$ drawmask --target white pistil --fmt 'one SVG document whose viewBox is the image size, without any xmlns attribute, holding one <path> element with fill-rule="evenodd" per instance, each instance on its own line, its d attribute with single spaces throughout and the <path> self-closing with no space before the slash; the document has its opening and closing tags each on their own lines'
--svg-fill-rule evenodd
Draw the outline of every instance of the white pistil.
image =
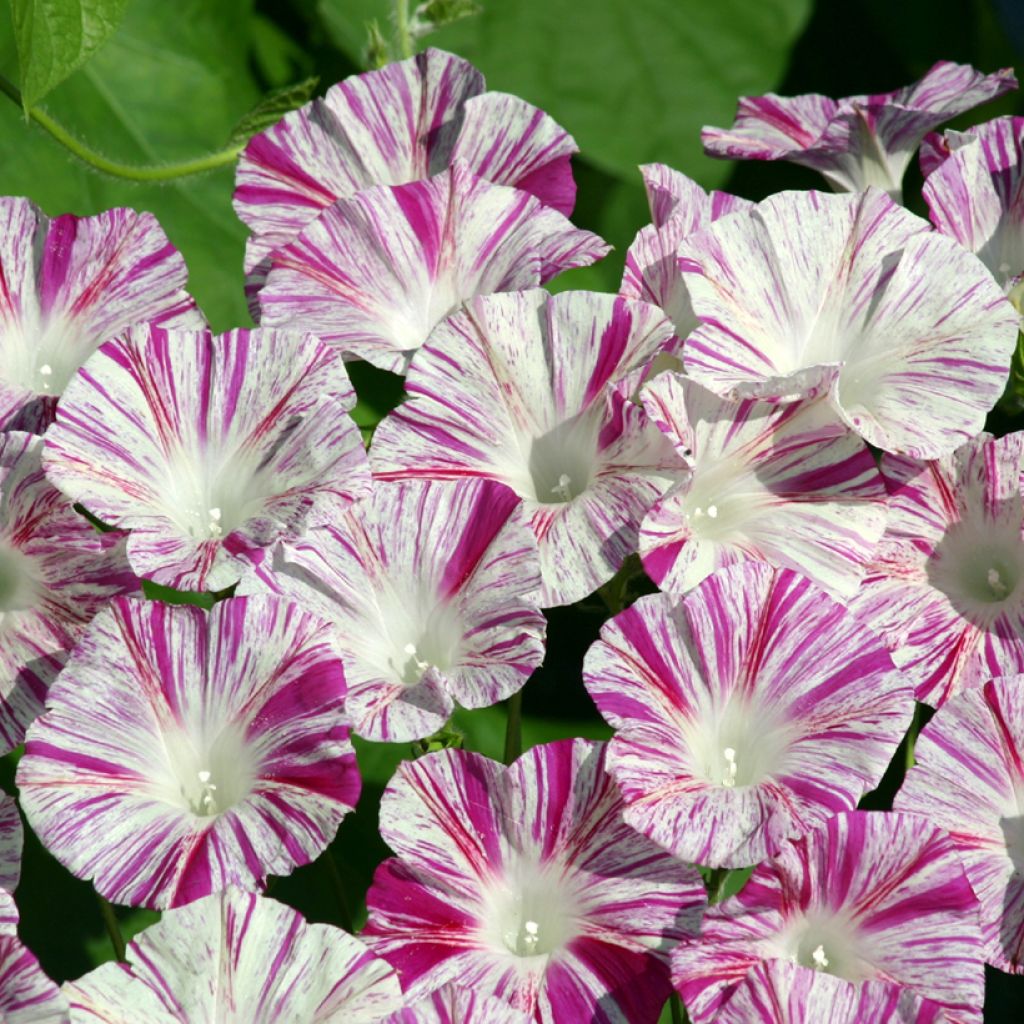
<svg viewBox="0 0 1024 1024">
<path fill-rule="evenodd" d="M 723 748 L 723 756 L 727 763 L 727 771 L 722 780 L 722 785 L 729 788 L 735 788 L 738 769 L 736 758 L 736 749 L 729 747 Z"/>
<path fill-rule="evenodd" d="M 424 661 L 419 658 L 416 645 L 410 642 L 405 645 L 403 649 L 405 654 L 409 655 L 412 658 L 417 669 L 421 673 L 425 672 L 431 667 L 429 662 Z"/>
<path fill-rule="evenodd" d="M 993 567 L 988 570 L 986 575 L 987 583 L 994 596 L 1005 597 L 1008 592 L 1008 588 L 1001 578 L 999 571 Z"/>
<path fill-rule="evenodd" d="M 559 477 L 558 483 L 555 487 L 551 488 L 551 493 L 555 495 L 561 501 L 568 502 L 572 500 L 571 485 L 571 478 L 568 474 L 562 473 Z"/>
<path fill-rule="evenodd" d="M 221 522 L 222 518 L 222 510 L 218 507 L 213 507 L 208 510 L 209 521 L 208 528 L 210 537 L 213 538 L 221 536 L 222 532 Z"/>
<path fill-rule="evenodd" d="M 39 369 L 40 376 L 44 378 L 42 382 L 42 390 L 50 390 L 50 382 L 47 378 L 51 377 L 53 372 L 52 367 L 48 364 L 43 364 Z"/>
<path fill-rule="evenodd" d="M 713 504 L 707 507 L 707 515 L 713 519 L 717 517 L 718 513 L 717 507 Z"/>
<path fill-rule="evenodd" d="M 824 946 L 820 944 L 812 951 L 812 958 L 815 970 L 824 970 L 828 968 L 830 963 L 825 953 Z"/>
<path fill-rule="evenodd" d="M 217 786 L 211 782 L 211 772 L 207 770 L 199 770 L 198 775 L 201 789 L 198 801 L 200 811 L 204 815 L 211 815 L 217 813 L 218 809 L 215 794 Z"/>
<path fill-rule="evenodd" d="M 528 919 L 524 924 L 525 935 L 523 937 L 523 943 L 526 948 L 527 955 L 531 955 L 534 951 L 536 946 L 539 941 L 539 926 L 537 922 Z"/>
</svg>

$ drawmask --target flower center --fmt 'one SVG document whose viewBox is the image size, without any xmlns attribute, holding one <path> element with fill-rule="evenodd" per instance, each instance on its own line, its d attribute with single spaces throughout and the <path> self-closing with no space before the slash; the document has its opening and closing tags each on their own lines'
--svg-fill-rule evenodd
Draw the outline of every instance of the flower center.
<svg viewBox="0 0 1024 1024">
<path fill-rule="evenodd" d="M 0 613 L 24 610 L 33 606 L 39 594 L 39 584 L 32 570 L 32 560 L 15 547 L 0 544 Z"/>
<path fill-rule="evenodd" d="M 60 316 L 35 322 L 9 326 L 0 333 L 0 378 L 12 385 L 19 386 L 38 394 L 60 395 L 71 377 L 94 348 L 94 342 Z"/>
<path fill-rule="evenodd" d="M 196 742 L 183 733 L 165 734 L 164 741 L 167 754 L 166 776 L 155 783 L 156 795 L 200 818 L 214 817 L 243 800 L 251 791 L 255 773 L 251 755 L 245 744 L 240 729 L 223 729 L 210 743 Z"/>
<path fill-rule="evenodd" d="M 587 488 L 594 474 L 598 446 L 595 423 L 591 416 L 584 414 L 562 424 L 538 438 L 533 438 L 529 443 L 528 469 L 529 481 L 524 480 L 517 488 L 522 495 L 543 504 L 565 504 L 580 496 Z"/>
<path fill-rule="evenodd" d="M 802 966 L 856 982 L 866 980 L 876 972 L 864 955 L 863 944 L 856 925 L 841 915 L 818 914 L 798 921 L 783 939 L 782 956 Z"/>
</svg>

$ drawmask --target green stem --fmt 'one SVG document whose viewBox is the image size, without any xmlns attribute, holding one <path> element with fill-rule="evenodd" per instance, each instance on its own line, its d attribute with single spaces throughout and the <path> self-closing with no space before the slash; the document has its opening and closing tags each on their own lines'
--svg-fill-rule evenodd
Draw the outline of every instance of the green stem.
<svg viewBox="0 0 1024 1024">
<path fill-rule="evenodd" d="M 921 704 L 915 704 L 914 712 L 911 725 L 907 735 L 907 743 L 905 751 L 905 770 L 909 770 L 915 766 L 915 759 L 914 755 L 916 742 L 921 726 Z"/>
<path fill-rule="evenodd" d="M 341 877 L 329 846 L 320 858 L 326 866 L 328 876 L 338 905 L 341 927 L 351 934 L 354 930 L 352 914 L 349 907 Z"/>
<path fill-rule="evenodd" d="M 671 1014 L 672 1024 L 685 1024 L 687 1017 L 685 1009 L 682 1007 L 678 993 L 673 993 L 669 1002 Z"/>
<path fill-rule="evenodd" d="M 397 47 L 400 59 L 404 59 L 412 57 L 414 53 L 414 45 L 409 22 L 408 0 L 395 0 L 395 19 Z"/>
<path fill-rule="evenodd" d="M 112 906 L 102 895 L 96 893 L 101 914 L 113 948 L 116 960 L 120 962 L 126 962 L 126 946 Z"/>
<path fill-rule="evenodd" d="M 504 764 L 510 764 L 518 758 L 522 752 L 521 716 L 522 710 L 522 690 L 515 692 L 506 702 L 507 718 L 504 751 Z"/>
<path fill-rule="evenodd" d="M 86 146 L 46 113 L 38 108 L 31 108 L 26 111 L 27 115 L 77 158 L 93 168 L 111 176 L 138 182 L 162 182 L 214 170 L 233 163 L 244 148 L 244 144 L 238 144 L 221 151 L 190 160 L 156 166 L 143 166 L 129 165 L 110 160 Z M 21 109 L 22 101 L 20 91 L 8 80 L 0 74 L 0 90 Z"/>
</svg>

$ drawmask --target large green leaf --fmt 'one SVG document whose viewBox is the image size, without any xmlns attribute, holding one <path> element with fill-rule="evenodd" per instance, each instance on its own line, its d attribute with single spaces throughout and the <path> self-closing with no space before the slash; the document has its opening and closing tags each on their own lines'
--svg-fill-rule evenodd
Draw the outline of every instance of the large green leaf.
<svg viewBox="0 0 1024 1024">
<path fill-rule="evenodd" d="M 809 17 L 813 0 L 715 0 L 593 0 L 583 5 L 576 0 L 485 0 L 482 14 L 445 28 L 429 38 L 432 44 L 452 49 L 474 61 L 487 76 L 488 87 L 518 94 L 546 110 L 574 134 L 584 154 L 607 171 L 632 178 L 639 163 L 663 161 L 710 186 L 724 180 L 730 165 L 703 157 L 699 134 L 703 124 L 731 124 L 739 95 L 763 93 L 778 85 L 787 66 L 790 51 Z"/>
<path fill-rule="evenodd" d="M 260 94 L 249 69 L 248 27 L 252 0 L 189 0 L 173 5 L 161 0 L 133 0 L 118 31 L 86 65 L 50 94 L 45 109 L 90 146 L 111 158 L 128 164 L 149 164 L 193 158 L 224 147 L 240 118 L 256 104 Z M 191 289 L 216 329 L 249 322 L 242 289 L 242 261 L 246 231 L 232 210 L 233 168 L 159 185 L 141 185 L 98 174 L 76 161 L 37 126 L 26 123 L 14 105 L 5 102 L 0 108 L 0 194 L 25 194 L 51 214 L 66 212 L 87 215 L 118 205 L 153 211 L 189 264 Z M 10 75 L 14 48 L 9 29 L 0 16 L 0 70 Z"/>
<path fill-rule="evenodd" d="M 25 110 L 33 106 L 81 65 L 115 32 L 128 0 L 11 0 L 20 70 L 20 84 Z"/>
</svg>

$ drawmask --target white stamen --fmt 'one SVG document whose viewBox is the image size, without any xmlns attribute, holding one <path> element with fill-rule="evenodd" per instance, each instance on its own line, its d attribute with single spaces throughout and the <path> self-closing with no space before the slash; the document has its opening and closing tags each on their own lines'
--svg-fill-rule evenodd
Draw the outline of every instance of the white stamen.
<svg viewBox="0 0 1024 1024">
<path fill-rule="evenodd" d="M 736 760 L 736 749 L 729 747 L 725 747 L 722 752 L 727 764 L 727 773 L 722 780 L 722 785 L 726 787 L 731 788 L 735 786 L 737 777 L 738 767 Z"/>
<path fill-rule="evenodd" d="M 215 795 L 217 786 L 211 782 L 211 772 L 207 770 L 199 770 L 198 775 L 201 786 L 198 802 L 200 812 L 205 815 L 211 815 L 219 812 Z"/>
<path fill-rule="evenodd" d="M 712 504 L 708 507 L 707 511 L 707 515 L 711 518 L 716 518 L 718 513 L 717 506 Z"/>
<path fill-rule="evenodd" d="M 812 958 L 815 970 L 824 970 L 829 966 L 830 962 L 825 953 L 823 945 L 819 944 L 812 952 Z"/>
<path fill-rule="evenodd" d="M 222 533 L 221 523 L 222 515 L 222 510 L 218 507 L 213 507 L 208 510 L 209 521 L 208 526 L 210 537 L 219 537 Z"/>
<path fill-rule="evenodd" d="M 46 378 L 51 376 L 53 372 L 52 367 L 48 364 L 44 364 L 39 367 L 39 373 L 41 377 Z M 42 382 L 42 390 L 50 390 L 50 381 L 45 378 Z"/>
<path fill-rule="evenodd" d="M 1001 578 L 999 571 L 995 568 L 990 568 L 987 572 L 986 578 L 992 593 L 998 596 L 1006 596 L 1008 592 L 1008 588 Z"/>
<path fill-rule="evenodd" d="M 424 661 L 419 658 L 416 645 L 410 642 L 405 645 L 403 649 L 404 653 L 410 656 L 413 660 L 418 671 L 422 673 L 427 671 L 431 667 L 429 662 Z"/>
<path fill-rule="evenodd" d="M 566 502 L 572 500 L 571 485 L 571 478 L 568 474 L 562 473 L 559 477 L 558 483 L 555 487 L 551 488 L 551 492 L 560 500 Z"/>
</svg>

